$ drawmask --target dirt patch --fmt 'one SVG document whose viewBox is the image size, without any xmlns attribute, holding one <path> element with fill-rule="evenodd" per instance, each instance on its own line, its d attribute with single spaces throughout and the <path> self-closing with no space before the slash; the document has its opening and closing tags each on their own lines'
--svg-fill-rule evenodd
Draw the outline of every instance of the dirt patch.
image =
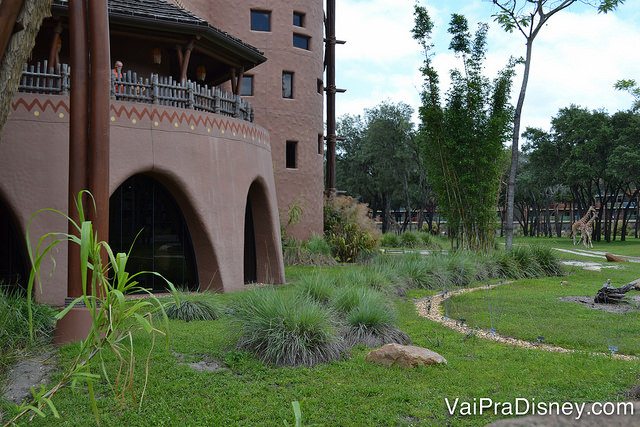
<svg viewBox="0 0 640 427">
<path fill-rule="evenodd" d="M 8 400 L 18 405 L 27 399 L 32 397 L 30 390 L 31 387 L 37 388 L 41 385 L 47 383 L 53 370 L 55 370 L 57 362 L 55 350 L 48 350 L 39 354 L 26 357 L 21 361 L 15 364 L 8 372 L 8 380 L 6 385 L 3 389 L 3 398 Z"/>
<path fill-rule="evenodd" d="M 180 364 L 186 365 L 190 367 L 194 370 L 200 372 L 206 371 L 207 372 L 216 372 L 225 371 L 230 372 L 230 369 L 221 361 L 217 359 L 211 357 L 207 355 L 201 355 L 189 356 L 189 358 L 201 358 L 201 360 L 195 361 L 186 361 L 187 355 L 176 352 L 172 350 L 172 353 Z"/>
<path fill-rule="evenodd" d="M 627 297 L 627 300 L 619 304 L 607 304 L 595 303 L 593 297 L 581 296 L 565 296 L 556 298 L 561 301 L 581 304 L 586 307 L 597 310 L 600 310 L 612 313 L 624 313 L 632 311 L 636 311 L 640 309 L 640 296 L 633 296 Z"/>
</svg>

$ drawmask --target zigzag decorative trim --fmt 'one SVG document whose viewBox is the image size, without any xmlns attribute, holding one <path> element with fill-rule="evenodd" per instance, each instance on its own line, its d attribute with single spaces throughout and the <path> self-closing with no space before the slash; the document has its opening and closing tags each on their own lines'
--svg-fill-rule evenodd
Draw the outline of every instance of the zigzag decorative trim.
<svg viewBox="0 0 640 427">
<path fill-rule="evenodd" d="M 38 98 L 34 98 L 31 103 L 27 103 L 27 101 L 23 98 L 19 98 L 14 102 L 12 104 L 12 108 L 15 112 L 21 104 L 30 113 L 36 104 L 41 111 L 45 111 L 49 105 L 55 114 L 61 109 L 65 110 L 67 114 L 71 111 L 69 107 L 62 99 L 55 105 L 51 99 L 46 99 L 42 104 Z"/>
<path fill-rule="evenodd" d="M 137 120 L 141 120 L 146 117 L 152 121 L 161 122 L 165 121 L 187 125 L 191 125 L 192 131 L 197 126 L 201 126 L 209 128 L 216 128 L 223 133 L 230 130 L 234 136 L 237 134 L 241 135 L 245 138 L 250 137 L 253 141 L 257 138 L 260 143 L 267 144 L 268 138 L 268 134 L 261 130 L 257 126 L 238 120 L 207 113 L 194 113 L 190 111 L 175 111 L 171 113 L 164 111 L 160 111 L 156 108 L 150 108 L 144 107 L 139 110 L 136 106 L 129 107 L 125 105 L 121 105 L 117 107 L 112 102 L 110 105 L 110 112 L 118 118 L 125 117 L 131 120 L 134 116 Z M 48 97 L 43 103 L 39 98 L 34 98 L 30 103 L 20 96 L 11 106 L 14 111 L 23 106 L 27 112 L 31 112 L 36 106 L 34 113 L 40 111 L 45 112 L 49 107 L 55 114 L 62 110 L 68 114 L 70 113 L 70 107 L 63 99 L 55 103 Z"/>
</svg>

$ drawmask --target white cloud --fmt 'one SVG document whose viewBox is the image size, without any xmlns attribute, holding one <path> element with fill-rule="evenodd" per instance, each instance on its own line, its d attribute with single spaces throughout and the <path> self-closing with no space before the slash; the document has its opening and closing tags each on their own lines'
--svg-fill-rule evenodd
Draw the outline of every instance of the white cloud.
<svg viewBox="0 0 640 427">
<path fill-rule="evenodd" d="M 551 117 L 560 109 L 573 103 L 592 109 L 605 108 L 611 113 L 631 106 L 630 95 L 613 90 L 613 84 L 620 78 L 639 78 L 640 58 L 635 48 L 640 45 L 640 30 L 635 19 L 640 11 L 640 6 L 628 2 L 616 14 L 601 15 L 588 8 L 576 8 L 579 12 L 564 11 L 551 18 L 534 43 L 532 67 L 523 114 L 523 127 L 530 126 L 548 128 Z M 413 26 L 413 0 L 390 1 L 337 0 L 337 37 L 348 42 L 336 48 L 337 65 L 336 76 L 337 86 L 348 89 L 345 94 L 337 95 L 337 114 L 361 114 L 364 108 L 371 108 L 386 99 L 407 102 L 417 110 L 422 79 L 419 70 L 422 60 L 422 51 L 409 32 Z M 437 53 L 434 63 L 441 77 L 441 88 L 448 88 L 448 71 L 459 63 L 447 50 L 449 38 L 446 32 L 451 12 L 465 14 L 473 31 L 478 20 L 490 21 L 493 7 L 488 1 L 449 0 L 426 5 L 436 26 L 433 36 Z M 487 76 L 492 77 L 503 67 L 510 56 L 525 56 L 524 37 L 518 33 L 507 34 L 494 23 L 490 23 L 486 69 Z M 519 73 L 514 80 L 514 104 L 518 94 L 522 77 Z"/>
</svg>

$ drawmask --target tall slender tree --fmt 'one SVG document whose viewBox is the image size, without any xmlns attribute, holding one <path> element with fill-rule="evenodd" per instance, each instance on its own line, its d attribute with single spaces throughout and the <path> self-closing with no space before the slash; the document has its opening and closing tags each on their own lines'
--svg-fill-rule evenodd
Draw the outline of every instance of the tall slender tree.
<svg viewBox="0 0 640 427">
<path fill-rule="evenodd" d="M 515 62 L 511 60 L 493 81 L 483 75 L 486 46 L 487 24 L 480 24 L 473 38 L 469 30 L 467 20 L 461 15 L 453 14 L 448 32 L 453 36 L 449 47 L 461 61 L 460 69 L 455 69 L 450 72 L 452 82 L 442 106 L 440 101 L 438 75 L 430 59 L 432 22 L 426 9 L 416 5 L 413 35 L 425 50 L 425 59 L 423 67 L 424 81 L 422 96 L 420 137 L 423 143 L 423 154 L 426 158 L 430 178 L 438 198 L 438 205 L 446 217 L 448 231 L 453 244 L 455 238 L 460 247 L 488 252 L 493 246 L 499 184 L 502 168 L 503 144 L 508 140 L 513 110 L 508 101 Z"/>
<path fill-rule="evenodd" d="M 514 121 L 512 142 L 511 165 L 508 183 L 507 208 L 505 229 L 506 235 L 506 249 L 510 251 L 513 241 L 513 222 L 515 186 L 518 160 L 518 150 L 521 116 L 531 67 L 533 42 L 541 30 L 548 22 L 551 17 L 577 3 L 590 5 L 596 7 L 599 13 L 608 13 L 624 3 L 624 0 L 493 0 L 493 4 L 498 7 L 498 11 L 494 16 L 495 20 L 508 32 L 516 30 L 523 35 L 526 41 L 526 52 L 524 66 L 523 78 L 514 114 Z"/>
</svg>

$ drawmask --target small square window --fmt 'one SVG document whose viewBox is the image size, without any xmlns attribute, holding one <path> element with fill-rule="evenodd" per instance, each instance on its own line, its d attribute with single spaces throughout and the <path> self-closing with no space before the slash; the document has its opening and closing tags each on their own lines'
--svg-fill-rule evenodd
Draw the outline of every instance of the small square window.
<svg viewBox="0 0 640 427">
<path fill-rule="evenodd" d="M 318 153 L 319 155 L 323 155 L 324 153 L 324 135 L 322 134 L 318 134 Z"/>
<path fill-rule="evenodd" d="M 293 25 L 296 26 L 300 27 L 304 27 L 304 16 L 306 16 L 302 13 L 297 12 L 293 12 Z"/>
<path fill-rule="evenodd" d="M 299 48 L 307 50 L 309 50 L 310 38 L 310 37 L 297 34 L 293 33 L 293 46 Z"/>
<path fill-rule="evenodd" d="M 243 75 L 241 82 L 241 90 L 240 95 L 243 96 L 252 96 L 254 95 L 253 90 L 253 76 L 249 75 Z"/>
<path fill-rule="evenodd" d="M 271 30 L 270 20 L 271 16 L 271 11 L 251 10 L 251 30 L 257 31 L 261 31 L 270 32 Z"/>
<path fill-rule="evenodd" d="M 291 72 L 283 72 L 282 75 L 282 97 L 292 99 L 293 97 L 293 73 Z"/>
<path fill-rule="evenodd" d="M 317 90 L 318 94 L 323 94 L 324 89 L 323 80 L 321 79 L 317 79 Z"/>
<path fill-rule="evenodd" d="M 297 154 L 297 141 L 286 141 L 286 168 L 297 168 L 297 164 L 296 160 Z"/>
</svg>

